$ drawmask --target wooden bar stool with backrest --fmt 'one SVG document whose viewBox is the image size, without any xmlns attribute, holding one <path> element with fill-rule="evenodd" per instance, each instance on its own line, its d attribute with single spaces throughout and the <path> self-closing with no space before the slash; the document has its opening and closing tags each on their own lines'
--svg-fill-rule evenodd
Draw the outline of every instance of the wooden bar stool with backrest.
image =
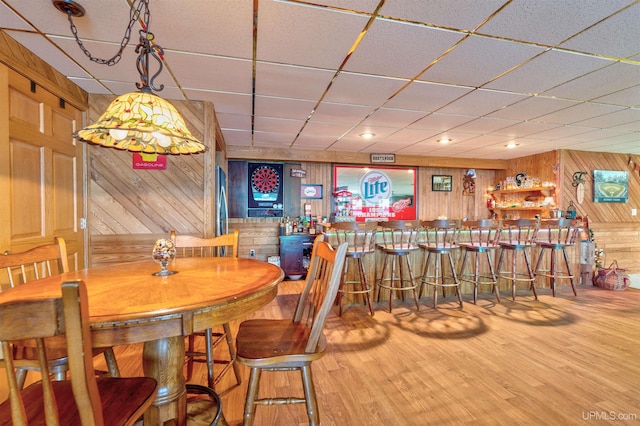
<svg viewBox="0 0 640 426">
<path fill-rule="evenodd" d="M 445 296 L 445 287 L 455 287 L 459 304 L 462 308 L 462 299 L 460 290 L 459 281 L 454 264 L 453 252 L 459 249 L 458 243 L 461 226 L 461 221 L 457 220 L 439 219 L 440 220 L 423 221 L 422 226 L 424 235 L 423 240 L 418 246 L 427 253 L 425 258 L 421 282 L 420 297 L 425 286 L 434 286 L 433 297 L 434 308 L 437 308 L 438 287 L 442 288 L 442 295 Z"/>
<path fill-rule="evenodd" d="M 537 301 L 537 293 L 535 283 L 535 276 L 533 272 L 531 258 L 536 238 L 539 228 L 539 219 L 515 219 L 502 221 L 502 231 L 499 243 L 500 251 L 497 268 L 498 277 L 506 280 L 511 283 L 512 293 L 512 300 L 515 300 L 517 287 L 518 282 L 527 282 Z M 506 253 L 510 253 L 511 259 L 508 267 L 504 264 L 508 261 Z"/>
<path fill-rule="evenodd" d="M 54 237 L 54 243 L 42 245 L 20 253 L 0 255 L 0 269 L 5 270 L 7 274 L 9 286 L 13 287 L 27 283 L 31 281 L 70 271 L 65 240 L 61 237 Z M 15 356 L 21 360 L 21 366 L 17 368 L 18 387 L 23 388 L 28 371 L 34 371 L 41 372 L 40 364 L 36 358 L 35 348 L 26 341 L 23 345 L 18 344 L 14 345 L 16 352 Z M 69 367 L 66 348 L 50 348 L 47 353 L 48 371 L 57 380 L 64 380 Z M 120 375 L 115 356 L 112 348 L 97 348 L 92 351 L 94 355 L 104 354 L 110 376 L 116 377 Z M 0 366 L 4 366 L 1 352 L 0 354 Z"/>
<path fill-rule="evenodd" d="M 326 319 L 336 298 L 342 275 L 347 249 L 347 243 L 343 243 L 335 249 L 324 240 L 324 235 L 320 235 L 315 239 L 310 265 L 305 284 L 299 299 L 293 320 L 261 319 L 246 320 L 240 324 L 237 339 L 238 362 L 251 369 L 244 411 L 244 425 L 253 425 L 257 405 L 306 404 L 310 426 L 320 425 L 317 399 L 313 381 L 311 363 L 325 355 L 327 343 L 323 331 Z M 263 371 L 293 371 L 301 371 L 304 398 L 294 397 L 282 397 L 258 398 L 260 379 Z"/>
<path fill-rule="evenodd" d="M 556 292 L 556 282 L 559 280 L 569 280 L 573 293 L 577 296 L 574 280 L 574 275 L 572 271 L 569 258 L 566 249 L 575 245 L 579 229 L 579 225 L 578 221 L 569 219 L 558 219 L 556 220 L 546 220 L 542 222 L 535 242 L 540 251 L 539 252 L 534 273 L 536 278 L 541 277 L 549 278 L 552 294 L 555 298 Z M 564 266 L 558 262 L 558 253 L 562 253 L 562 258 L 564 262 Z M 543 260 L 548 261 L 548 266 L 544 269 Z M 549 252 L 548 260 L 544 255 Z"/>
<path fill-rule="evenodd" d="M 343 309 L 343 299 L 349 295 L 362 296 L 364 302 L 368 307 L 370 314 L 375 315 L 371 303 L 371 294 L 373 287 L 369 283 L 364 265 L 364 261 L 365 257 L 375 252 L 375 243 L 376 233 L 378 226 L 377 222 L 337 222 L 331 224 L 329 231 L 335 237 L 336 247 L 345 242 L 348 244 L 344 271 L 338 293 L 339 314 L 342 315 Z M 349 265 L 350 263 L 355 265 L 356 270 L 354 279 L 349 279 Z"/>
<path fill-rule="evenodd" d="M 93 368 L 87 292 L 84 283 L 79 280 L 62 283 L 61 292 L 63 297 L 20 301 L 0 304 L 0 339 L 5 358 L 10 397 L 0 405 L 0 424 L 30 425 L 133 425 L 153 402 L 157 392 L 157 383 L 155 379 L 146 377 L 96 377 Z M 22 364 L 24 360 L 14 357 L 14 342 L 26 339 L 35 339 L 35 349 L 41 372 L 46 370 L 48 365 L 46 357 L 48 338 L 65 335 L 70 380 L 52 381 L 47 374 L 42 375 L 42 380 L 21 389 L 16 371 Z"/>
<path fill-rule="evenodd" d="M 233 368 L 237 384 L 241 384 L 241 377 L 239 368 L 236 364 L 236 353 L 229 323 L 223 323 L 221 332 L 211 329 L 207 329 L 203 332 L 197 332 L 188 336 L 188 342 L 186 351 L 187 375 L 186 379 L 191 380 L 194 362 L 207 363 L 207 386 L 214 390 L 216 385 L 230 368 Z M 170 236 L 174 243 L 177 257 L 238 257 L 238 247 L 239 231 L 235 230 L 234 232 L 211 238 L 202 238 L 189 235 L 177 235 L 175 231 L 171 231 Z M 229 359 L 214 359 L 214 348 L 224 341 L 228 347 Z M 195 337 L 205 337 L 205 352 L 196 350 Z M 220 364 L 224 365 L 221 371 L 216 375 L 214 371 L 214 364 Z"/>
<path fill-rule="evenodd" d="M 460 282 L 467 282 L 472 284 L 474 288 L 473 299 L 475 305 L 477 302 L 478 287 L 481 285 L 491 285 L 499 303 L 500 299 L 497 276 L 493 264 L 493 259 L 495 252 L 499 247 L 498 243 L 501 229 L 501 225 L 500 221 L 489 219 L 474 221 L 466 221 L 462 223 L 462 228 L 468 236 L 465 241 L 461 241 L 459 245 L 463 253 L 458 275 Z M 466 271 L 468 259 L 471 264 L 471 272 Z M 484 271 L 482 271 L 482 264 L 486 265 Z"/>
<path fill-rule="evenodd" d="M 377 248 L 384 254 L 382 269 L 377 279 L 377 301 L 380 301 L 381 289 L 387 289 L 389 293 L 389 311 L 392 312 L 393 297 L 395 292 L 400 292 L 403 301 L 405 291 L 412 291 L 417 309 L 419 310 L 417 287 L 412 268 L 410 255 L 419 249 L 418 244 L 420 229 L 420 221 L 400 220 L 378 222 L 382 239 L 377 244 Z"/>
</svg>

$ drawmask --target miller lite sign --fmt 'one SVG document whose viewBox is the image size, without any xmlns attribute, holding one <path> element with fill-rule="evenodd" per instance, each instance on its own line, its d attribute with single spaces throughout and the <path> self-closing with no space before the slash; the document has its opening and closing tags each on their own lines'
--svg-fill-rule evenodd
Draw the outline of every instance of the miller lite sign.
<svg viewBox="0 0 640 426">
<path fill-rule="evenodd" d="M 416 168 L 381 167 L 373 168 L 353 166 L 346 166 L 336 165 L 334 169 L 335 188 L 351 192 L 350 203 L 350 215 L 354 216 L 357 221 L 376 220 L 415 220 L 417 216 L 416 197 Z"/>
</svg>

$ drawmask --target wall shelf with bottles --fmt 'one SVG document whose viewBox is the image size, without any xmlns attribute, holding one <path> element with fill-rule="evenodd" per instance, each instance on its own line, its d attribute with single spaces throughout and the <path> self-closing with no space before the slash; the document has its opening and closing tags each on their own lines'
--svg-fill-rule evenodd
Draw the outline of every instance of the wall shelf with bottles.
<svg viewBox="0 0 640 426">
<path fill-rule="evenodd" d="M 550 211 L 556 208 L 555 193 L 555 187 L 551 186 L 539 187 L 517 187 L 506 189 L 496 189 L 489 192 L 488 208 L 500 218 L 529 218 L 539 214 L 542 218 L 550 217 Z"/>
</svg>

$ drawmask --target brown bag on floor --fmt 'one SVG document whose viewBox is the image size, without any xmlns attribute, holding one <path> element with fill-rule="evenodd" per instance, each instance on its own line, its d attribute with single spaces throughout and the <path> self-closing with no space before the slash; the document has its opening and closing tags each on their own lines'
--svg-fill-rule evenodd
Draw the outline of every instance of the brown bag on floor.
<svg viewBox="0 0 640 426">
<path fill-rule="evenodd" d="M 593 280 L 594 285 L 601 288 L 615 291 L 624 290 L 630 285 L 630 280 L 626 271 L 626 269 L 619 268 L 615 259 L 608 268 L 602 268 L 598 269 L 597 274 Z"/>
</svg>

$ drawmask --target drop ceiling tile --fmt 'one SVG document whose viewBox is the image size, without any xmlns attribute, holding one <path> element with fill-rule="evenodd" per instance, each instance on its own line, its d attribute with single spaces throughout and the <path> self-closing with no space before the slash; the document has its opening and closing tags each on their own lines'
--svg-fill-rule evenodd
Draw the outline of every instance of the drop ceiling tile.
<svg viewBox="0 0 640 426">
<path fill-rule="evenodd" d="M 376 126 L 366 125 L 360 125 L 348 131 L 344 136 L 350 138 L 359 138 L 363 134 L 368 133 L 372 133 L 375 135 L 373 139 L 367 140 L 371 143 L 375 143 L 376 141 L 384 139 L 396 131 L 397 129 L 393 127 Z"/>
<path fill-rule="evenodd" d="M 485 86 L 492 89 L 532 94 L 540 94 L 556 86 L 612 64 L 611 59 L 597 58 L 554 50 L 550 50 L 529 61 Z M 569 99 L 580 99 L 582 97 L 562 96 Z M 553 92 L 549 93 L 553 97 Z"/>
<path fill-rule="evenodd" d="M 293 147 L 297 149 L 323 150 L 328 149 L 336 140 L 322 136 L 300 135 L 296 140 Z"/>
<path fill-rule="evenodd" d="M 527 133 L 538 138 L 551 139 L 561 142 L 566 138 L 584 133 L 590 132 L 594 130 L 594 128 L 569 125 L 561 125 L 542 123 L 530 122 L 533 126 L 527 129 L 547 129 L 545 130 Z"/>
<path fill-rule="evenodd" d="M 572 124 L 580 122 L 587 123 L 583 120 L 592 118 L 622 110 L 622 107 L 602 104 L 590 103 L 582 103 L 536 118 L 534 121 L 546 123 L 567 124 Z"/>
<path fill-rule="evenodd" d="M 80 78 L 86 78 L 91 76 L 74 62 L 46 38 L 36 34 L 16 31 L 4 31 L 10 36 L 42 59 L 65 75 Z"/>
<path fill-rule="evenodd" d="M 310 100 L 316 101 L 320 99 L 330 83 L 336 72 L 326 70 L 304 67 L 299 67 L 259 62 L 256 65 L 256 94 L 261 95 Z M 249 77 L 248 82 L 252 81 Z"/>
<path fill-rule="evenodd" d="M 0 3 L 0 28 L 7 29 L 15 29 L 25 31 L 34 31 L 34 28 L 26 22 L 18 15 L 13 12 L 6 4 Z"/>
<path fill-rule="evenodd" d="M 411 129 L 430 130 L 441 132 L 447 131 L 469 121 L 476 119 L 477 117 L 460 115 L 449 114 L 433 113 L 408 127 Z"/>
<path fill-rule="evenodd" d="M 341 123 L 359 123 L 374 110 L 374 107 L 368 106 L 343 104 L 327 102 L 322 102 L 313 113 L 310 121 Z"/>
<path fill-rule="evenodd" d="M 413 78 L 419 74 L 445 51 L 451 47 L 462 38 L 461 34 L 406 23 L 381 19 L 376 19 L 364 36 L 362 40 L 345 65 L 345 70 L 385 76 L 404 78 Z M 420 46 L 419 54 L 416 54 L 416 46 Z"/>
<path fill-rule="evenodd" d="M 626 105 L 634 107 L 640 107 L 640 85 L 636 85 L 622 90 L 607 94 L 603 96 L 593 99 L 593 101 L 598 102 L 617 105 Z"/>
<path fill-rule="evenodd" d="M 150 27 L 155 34 L 157 41 L 163 48 L 182 51 L 209 54 L 245 59 L 251 59 L 253 46 L 253 0 L 215 1 L 191 1 L 178 7 L 175 0 L 151 0 L 150 5 L 151 18 Z M 185 38 L 185 34 L 191 34 Z"/>
<path fill-rule="evenodd" d="M 405 80 L 342 72 L 337 77 L 324 99 L 324 101 L 338 103 L 379 106 L 386 102 L 388 98 L 406 84 Z"/>
<path fill-rule="evenodd" d="M 520 122 L 516 120 L 511 120 L 491 118 L 479 118 L 465 123 L 453 129 L 456 132 L 485 134 L 488 133 L 497 132 L 501 129 L 512 126 Z"/>
<path fill-rule="evenodd" d="M 420 80 L 465 86 L 480 87 L 519 64 L 526 61 L 543 52 L 543 48 L 535 46 L 478 36 L 469 36 L 460 44 L 442 58 L 434 65 L 419 76 Z"/>
<path fill-rule="evenodd" d="M 379 3 L 379 0 L 359 0 L 355 1 L 351 0 L 314 0 L 313 3 L 315 4 L 327 6 L 366 13 L 373 13 Z"/>
<path fill-rule="evenodd" d="M 495 12 L 504 2 L 504 0 L 485 0 L 481 1 L 473 0 L 456 0 L 454 7 L 451 2 L 443 1 L 430 1 L 427 6 L 424 0 L 403 0 L 401 1 L 387 1 L 381 9 L 380 14 L 388 17 L 416 22 L 420 22 L 468 31 L 472 31 L 482 22 Z M 464 13 L 452 13 L 453 9 L 457 11 L 464 11 Z"/>
<path fill-rule="evenodd" d="M 66 52 L 79 66 L 77 73 L 67 72 L 66 76 L 82 77 L 88 74 L 97 79 L 107 79 L 112 81 L 131 82 L 136 82 L 140 80 L 140 75 L 136 67 L 137 55 L 135 52 L 135 45 L 130 45 L 125 48 L 122 53 L 121 58 L 118 62 L 111 66 L 94 62 L 89 59 L 81 50 L 73 39 L 57 36 L 48 38 L 62 50 Z M 93 57 L 106 60 L 112 59 L 119 52 L 119 46 L 112 44 L 102 42 L 84 41 L 83 44 Z M 157 82 L 164 84 L 169 84 L 171 77 L 168 73 L 162 73 L 157 77 Z M 156 68 L 152 68 L 154 73 Z"/>
<path fill-rule="evenodd" d="M 204 89 L 225 92 L 252 94 L 252 73 L 253 66 L 250 60 L 215 57 L 206 55 L 192 54 L 166 50 L 165 54 L 166 62 L 172 73 L 185 89 Z"/>
<path fill-rule="evenodd" d="M 627 9 L 624 13 L 615 14 L 607 19 L 581 33 L 576 35 L 567 41 L 561 44 L 560 47 L 587 53 L 612 57 L 625 58 L 638 53 L 638 41 L 640 38 L 640 29 L 637 24 L 640 19 L 640 4 L 635 4 Z M 605 12 L 616 6 L 620 7 L 631 2 L 610 2 L 597 2 L 596 6 L 600 11 Z"/>
<path fill-rule="evenodd" d="M 190 100 L 203 100 L 212 102 L 217 114 L 221 113 L 236 114 L 251 116 L 252 112 L 252 99 L 251 95 L 226 93 L 202 90 L 193 90 L 189 89 L 184 91 Z"/>
<path fill-rule="evenodd" d="M 425 116 L 425 112 L 398 109 L 380 108 L 376 110 L 361 123 L 360 125 L 376 127 L 396 127 L 403 128 L 408 126 Z"/>
<path fill-rule="evenodd" d="M 478 30 L 479 33 L 517 40 L 525 40 L 546 45 L 553 46 L 568 38 L 574 34 L 596 23 L 621 8 L 629 4 L 629 0 L 613 0 L 604 2 L 599 0 L 537 0 L 533 2 L 529 0 L 515 0 L 508 3 L 504 9 Z"/>
<path fill-rule="evenodd" d="M 346 57 L 351 47 L 367 22 L 367 17 L 352 14 L 340 13 L 324 9 L 301 6 L 294 3 L 274 2 L 263 2 L 259 3 L 257 44 L 257 60 L 261 61 L 331 69 L 337 69 Z"/>
<path fill-rule="evenodd" d="M 527 121 L 526 122 L 522 122 L 492 132 L 493 134 L 505 136 L 511 138 L 521 138 L 530 135 L 537 135 L 542 132 L 553 132 L 561 126 L 556 124 L 536 122 L 532 121 Z"/>
<path fill-rule="evenodd" d="M 277 118 L 287 118 L 299 120 L 306 120 L 312 112 L 315 105 L 313 101 L 298 100 L 263 96 L 255 96 L 255 116 Z"/>
<path fill-rule="evenodd" d="M 232 114 L 224 113 L 216 113 L 216 117 L 221 128 L 223 132 L 228 129 L 234 129 L 247 131 L 251 131 L 251 116 L 249 115 Z"/>
<path fill-rule="evenodd" d="M 540 116 L 548 114 L 577 104 L 577 101 L 571 101 L 567 100 L 541 96 L 527 97 L 520 101 L 488 114 L 488 117 L 511 119 L 518 120 L 530 120 Z"/>
<path fill-rule="evenodd" d="M 621 126 L 626 124 L 640 121 L 640 110 L 632 109 L 623 109 L 615 112 L 584 120 L 575 122 L 574 125 L 580 126 L 602 128 L 617 128 L 622 131 Z"/>
<path fill-rule="evenodd" d="M 416 143 L 435 136 L 436 134 L 433 130 L 410 129 L 402 129 L 386 137 L 383 142 L 388 142 L 392 144 L 399 142 L 406 142 L 410 144 Z"/>
<path fill-rule="evenodd" d="M 406 109 L 420 111 L 429 112 L 437 110 L 456 99 L 470 92 L 474 88 L 456 86 L 420 81 L 417 80 L 412 82 L 389 100 L 384 106 L 390 108 Z"/>
<path fill-rule="evenodd" d="M 81 3 L 86 12 L 85 16 L 73 19 L 74 24 L 77 28 L 78 36 L 83 40 L 106 40 L 120 44 L 130 19 L 130 7 L 126 0 L 102 0 L 90 2 L 85 1 Z M 50 1 L 38 0 L 39 5 L 34 5 L 35 1 L 13 0 L 2 0 L 9 4 L 23 16 L 28 16 L 28 21 L 43 33 L 73 37 L 66 14 L 57 10 Z M 137 31 L 139 27 L 136 27 L 131 36 L 133 43 L 137 43 Z"/>
<path fill-rule="evenodd" d="M 84 78 L 69 77 L 69 80 L 75 84 L 88 93 L 95 94 L 103 94 L 108 95 L 113 93 L 103 85 L 94 79 Z"/>
<path fill-rule="evenodd" d="M 315 122 L 309 121 L 306 125 L 302 130 L 300 134 L 302 136 L 308 136 L 323 135 L 329 139 L 337 140 L 350 130 L 351 126 L 349 124 L 335 123 L 331 123 Z"/>
<path fill-rule="evenodd" d="M 300 130 L 304 125 L 304 121 L 300 120 L 296 120 L 272 118 L 257 117 L 254 122 L 254 130 L 261 132 L 283 133 L 297 135 Z"/>
<path fill-rule="evenodd" d="M 546 95 L 579 100 L 591 100 L 597 98 L 632 87 L 637 86 L 640 79 L 640 66 L 631 64 L 621 63 L 615 63 L 611 65 L 556 87 L 545 92 Z"/>
<path fill-rule="evenodd" d="M 224 132 L 225 143 L 229 146 L 241 146 L 246 147 L 252 145 L 252 135 L 250 131 L 242 131 L 235 129 L 229 129 Z"/>
<path fill-rule="evenodd" d="M 328 147 L 333 151 L 356 152 L 363 152 L 373 143 L 369 140 L 365 140 L 361 138 L 345 137 L 336 142 Z"/>
<path fill-rule="evenodd" d="M 460 98 L 439 110 L 438 112 L 449 114 L 468 115 L 480 117 L 503 108 L 508 105 L 512 104 L 527 97 L 527 96 L 514 93 L 510 93 L 479 89 Z"/>
<path fill-rule="evenodd" d="M 283 133 L 265 132 L 253 132 L 253 145 L 259 147 L 287 148 L 289 148 L 295 137 L 295 135 L 287 134 Z"/>
</svg>

